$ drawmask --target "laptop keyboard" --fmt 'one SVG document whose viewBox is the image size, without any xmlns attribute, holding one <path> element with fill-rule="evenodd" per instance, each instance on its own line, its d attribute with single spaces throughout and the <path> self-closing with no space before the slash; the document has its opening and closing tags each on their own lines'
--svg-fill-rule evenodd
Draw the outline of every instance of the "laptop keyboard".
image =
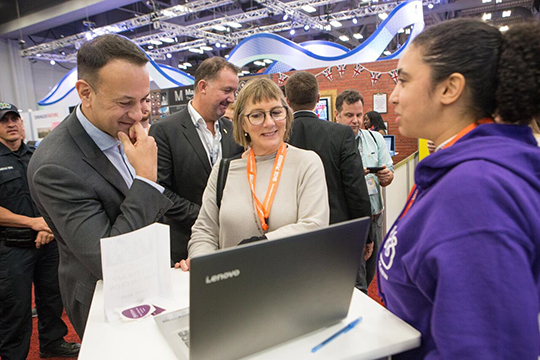
<svg viewBox="0 0 540 360">
<path fill-rule="evenodd" d="M 178 334 L 179 337 L 181 338 L 188 348 L 189 348 L 189 329 L 187 329 L 180 331 Z"/>
</svg>

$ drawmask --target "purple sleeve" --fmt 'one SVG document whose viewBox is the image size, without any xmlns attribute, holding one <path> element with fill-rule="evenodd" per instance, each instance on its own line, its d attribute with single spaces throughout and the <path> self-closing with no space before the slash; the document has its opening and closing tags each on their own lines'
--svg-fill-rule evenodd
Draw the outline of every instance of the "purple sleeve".
<svg viewBox="0 0 540 360">
<path fill-rule="evenodd" d="M 540 353 L 539 312 L 538 290 L 532 273 L 531 248 L 526 239 L 518 239 L 507 231 L 500 228 L 489 232 L 464 233 L 461 237 L 443 243 L 432 248 L 422 262 L 415 268 L 419 270 L 412 275 L 416 284 L 427 297 L 433 300 L 429 338 L 434 341 L 439 352 L 425 358 L 451 359 L 537 359 Z"/>
</svg>

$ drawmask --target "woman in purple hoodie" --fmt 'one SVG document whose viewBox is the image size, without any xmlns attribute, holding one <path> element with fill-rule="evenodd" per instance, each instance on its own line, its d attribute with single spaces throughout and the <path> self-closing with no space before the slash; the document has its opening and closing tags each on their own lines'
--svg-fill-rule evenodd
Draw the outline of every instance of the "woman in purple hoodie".
<svg viewBox="0 0 540 360">
<path fill-rule="evenodd" d="M 432 26 L 416 37 L 398 62 L 399 81 L 389 100 L 396 105 L 398 130 L 405 136 L 432 139 L 437 147 L 436 152 L 420 162 L 415 171 L 415 184 L 404 210 L 392 227 L 380 251 L 378 262 L 378 277 L 381 295 L 388 309 L 423 333 L 421 347 L 395 357 L 413 359 L 537 359 L 540 354 L 539 314 L 540 306 L 540 152 L 528 124 L 540 116 L 540 26 L 539 22 L 515 25 L 503 35 L 497 28 L 475 20 L 459 19 Z M 491 118 L 496 112 L 501 121 L 495 124 Z"/>
</svg>

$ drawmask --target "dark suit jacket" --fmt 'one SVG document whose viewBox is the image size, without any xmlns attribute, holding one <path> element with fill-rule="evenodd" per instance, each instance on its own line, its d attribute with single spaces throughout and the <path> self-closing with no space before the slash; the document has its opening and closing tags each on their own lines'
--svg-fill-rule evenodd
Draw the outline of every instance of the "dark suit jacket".
<svg viewBox="0 0 540 360">
<path fill-rule="evenodd" d="M 330 208 L 330 220 L 331 224 L 365 216 L 371 216 L 371 207 L 366 185 L 361 157 L 359 156 L 355 141 L 354 134 L 351 128 L 347 126 L 327 121 L 321 121 L 312 111 L 300 111 L 295 113 L 291 136 L 288 142 L 292 145 L 300 148 L 315 151 L 321 158 L 324 166 L 327 183 Z"/>
<path fill-rule="evenodd" d="M 60 257 L 59 280 L 62 299 L 68 315 L 77 333 L 82 337 L 97 280 L 102 278 L 100 239 L 125 233 L 141 228 L 157 221 L 172 204 L 167 197 L 152 186 L 136 178 L 129 189 L 121 175 L 85 131 L 74 112 L 43 140 L 31 159 L 28 170 L 28 177 L 31 194 L 40 212 L 52 230 L 59 246 Z"/>
<path fill-rule="evenodd" d="M 191 228 L 197 218 L 202 202 L 202 196 L 211 171 L 211 166 L 208 156 L 190 116 L 187 105 L 183 110 L 153 124 L 150 129 L 150 135 L 154 137 L 158 146 L 158 183 L 166 188 L 165 194 L 173 201 L 174 205 L 166 214 L 162 222 L 170 225 L 171 241 L 171 257 L 174 262 L 187 258 L 187 244 L 191 235 Z M 224 119 L 219 119 L 222 136 L 222 158 L 233 157 L 244 150 L 234 140 L 232 133 L 232 123 Z"/>
</svg>

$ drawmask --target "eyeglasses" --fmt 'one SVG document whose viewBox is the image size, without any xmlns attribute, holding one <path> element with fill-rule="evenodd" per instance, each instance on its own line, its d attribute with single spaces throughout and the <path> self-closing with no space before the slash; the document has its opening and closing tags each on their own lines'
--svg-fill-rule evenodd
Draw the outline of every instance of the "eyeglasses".
<svg viewBox="0 0 540 360">
<path fill-rule="evenodd" d="M 288 108 L 284 106 L 280 106 L 274 108 L 267 112 L 266 112 L 259 110 L 254 111 L 249 114 L 245 115 L 250 123 L 254 126 L 259 126 L 263 124 L 266 119 L 266 114 L 268 113 L 274 121 L 281 121 L 285 120 L 287 116 L 287 112 Z"/>
</svg>

